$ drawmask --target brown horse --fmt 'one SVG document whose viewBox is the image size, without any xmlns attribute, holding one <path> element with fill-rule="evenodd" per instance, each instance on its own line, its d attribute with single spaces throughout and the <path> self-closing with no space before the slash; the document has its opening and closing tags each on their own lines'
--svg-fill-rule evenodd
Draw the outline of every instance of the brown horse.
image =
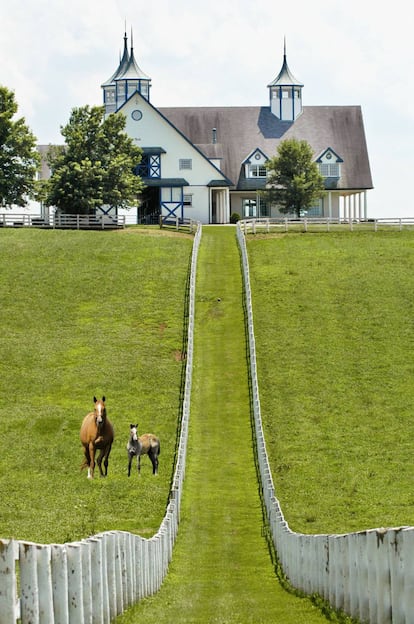
<svg viewBox="0 0 414 624">
<path fill-rule="evenodd" d="M 88 467 L 88 478 L 93 478 L 94 474 L 96 450 L 100 450 L 96 462 L 102 477 L 107 475 L 109 456 L 114 438 L 114 432 L 113 427 L 106 414 L 105 399 L 105 395 L 99 401 L 95 396 L 93 400 L 95 405 L 94 411 L 87 414 L 83 420 L 80 432 L 80 439 L 84 449 L 85 458 L 81 468 Z M 104 473 L 102 469 L 102 460 L 104 463 Z"/>
<path fill-rule="evenodd" d="M 153 475 L 158 474 L 158 457 L 160 453 L 160 442 L 158 437 L 150 433 L 144 434 L 138 437 L 138 424 L 130 424 L 130 437 L 127 445 L 128 459 L 128 477 L 130 476 L 133 457 L 136 456 L 137 460 L 138 473 L 140 474 L 140 469 L 141 455 L 147 454 L 151 461 L 153 469 Z"/>
</svg>

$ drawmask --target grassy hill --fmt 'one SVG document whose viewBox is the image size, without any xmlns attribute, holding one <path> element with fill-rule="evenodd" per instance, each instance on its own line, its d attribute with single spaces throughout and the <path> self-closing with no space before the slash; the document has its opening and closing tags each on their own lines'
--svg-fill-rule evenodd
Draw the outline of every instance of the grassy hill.
<svg viewBox="0 0 414 624">
<path fill-rule="evenodd" d="M 414 237 L 412 232 L 384 232 L 373 233 L 338 233 L 249 237 L 248 248 L 250 262 L 262 413 L 275 486 L 286 518 L 293 530 L 310 533 L 351 531 L 382 526 L 414 525 L 414 505 L 412 460 L 414 440 L 414 364 L 412 350 L 414 343 Z"/>
<path fill-rule="evenodd" d="M 177 424 L 179 417 L 186 287 L 193 238 L 185 234 L 170 236 L 166 231 L 130 229 L 118 232 L 48 231 L 25 229 L 6 229 L 0 232 L 0 328 L 0 536 L 47 543 L 73 541 L 103 530 L 120 529 L 151 535 L 157 530 L 165 511 L 174 459 Z M 80 424 L 85 414 L 93 409 L 93 395 L 106 396 L 108 415 L 114 424 L 116 437 L 109 463 L 109 478 L 90 481 L 80 469 L 83 456 L 79 438 Z M 141 479 L 134 473 L 128 481 L 126 446 L 131 422 L 138 423 L 141 432 L 152 431 L 161 437 L 160 476 L 153 479 L 149 459 L 143 460 Z"/>
</svg>

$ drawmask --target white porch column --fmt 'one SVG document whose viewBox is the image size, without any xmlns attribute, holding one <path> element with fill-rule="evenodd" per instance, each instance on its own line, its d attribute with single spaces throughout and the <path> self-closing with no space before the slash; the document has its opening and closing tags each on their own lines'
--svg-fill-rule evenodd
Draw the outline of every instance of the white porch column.
<svg viewBox="0 0 414 624">
<path fill-rule="evenodd" d="M 225 222 L 230 222 L 230 193 L 229 188 L 225 188 L 224 190 L 225 204 Z"/>
<path fill-rule="evenodd" d="M 330 220 L 332 217 L 332 193 L 330 190 L 328 193 L 328 216 Z"/>
<path fill-rule="evenodd" d="M 363 192 L 364 200 L 364 219 L 367 220 L 367 191 L 365 191 Z"/>
<path fill-rule="evenodd" d="M 217 199 L 218 203 L 218 223 L 223 223 L 223 194 L 221 190 L 216 194 L 218 195 Z"/>
<path fill-rule="evenodd" d="M 230 197 L 228 188 L 224 188 L 216 191 L 217 221 L 219 223 L 226 223 L 230 222 Z"/>
</svg>

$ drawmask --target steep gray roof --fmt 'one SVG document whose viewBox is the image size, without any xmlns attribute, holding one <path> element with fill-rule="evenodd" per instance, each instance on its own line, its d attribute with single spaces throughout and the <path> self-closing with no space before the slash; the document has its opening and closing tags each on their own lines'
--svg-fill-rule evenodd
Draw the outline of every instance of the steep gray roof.
<svg viewBox="0 0 414 624">
<path fill-rule="evenodd" d="M 131 51 L 130 56 L 125 68 L 119 72 L 116 76 L 114 80 L 128 80 L 141 79 L 150 80 L 149 76 L 143 72 L 136 61 L 134 54 L 133 47 L 131 47 Z"/>
<path fill-rule="evenodd" d="M 209 158 L 221 158 L 221 171 L 237 186 L 243 187 L 242 163 L 256 147 L 261 149 L 267 157 L 275 156 L 280 141 L 293 137 L 299 140 L 306 140 L 311 146 L 314 152 L 315 159 L 329 146 L 344 160 L 341 166 L 341 177 L 338 182 L 337 189 L 372 189 L 372 181 L 361 108 L 360 106 L 309 106 L 303 108 L 302 114 L 293 122 L 280 121 L 271 112 L 269 107 L 197 107 L 159 108 L 160 112 Z M 217 129 L 214 137 L 217 142 L 213 144 L 213 128 Z"/>
<path fill-rule="evenodd" d="M 130 58 L 127 47 L 127 36 L 125 32 L 124 37 L 124 47 L 123 54 L 118 67 L 108 80 L 107 80 L 101 85 L 102 87 L 107 86 L 114 84 L 115 79 L 120 77 L 124 73 L 128 66 Z"/>
<path fill-rule="evenodd" d="M 284 58 L 282 67 L 277 77 L 268 85 L 269 87 L 274 86 L 298 86 L 303 87 L 304 85 L 295 78 L 289 68 L 287 62 L 286 58 L 286 54 L 284 54 Z"/>
</svg>

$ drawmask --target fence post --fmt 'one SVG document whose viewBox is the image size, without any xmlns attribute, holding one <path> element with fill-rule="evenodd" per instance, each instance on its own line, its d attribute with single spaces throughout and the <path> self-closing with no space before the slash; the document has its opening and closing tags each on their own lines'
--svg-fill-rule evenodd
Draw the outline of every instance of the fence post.
<svg viewBox="0 0 414 624">
<path fill-rule="evenodd" d="M 16 611 L 17 597 L 15 561 L 15 547 L 16 543 L 12 540 L 0 540 L 0 587 L 2 588 L 0 592 L 0 620 L 2 624 L 14 624 L 16 620 Z"/>
<path fill-rule="evenodd" d="M 390 575 L 391 611 L 393 624 L 405 624 L 406 620 L 404 616 L 402 604 L 404 583 L 404 558 L 402 529 L 390 529 L 387 531 L 388 553 Z"/>
<path fill-rule="evenodd" d="M 125 606 L 129 606 L 133 604 L 135 600 L 135 551 L 133 545 L 133 541 L 134 537 L 131 533 L 126 533 L 124 546 L 125 550 L 125 571 L 126 577 L 125 579 L 126 583 L 124 601 Z"/>
<path fill-rule="evenodd" d="M 37 570 L 39 593 L 39 610 L 40 622 L 43 624 L 54 624 L 55 620 L 53 610 L 53 594 L 52 581 L 51 558 L 51 549 L 50 545 L 39 545 L 37 549 Z"/>
<path fill-rule="evenodd" d="M 136 570 L 135 574 L 136 584 L 136 598 L 139 602 L 144 596 L 144 589 L 143 566 L 143 551 L 142 544 L 143 540 L 140 536 L 136 536 L 135 543 L 135 552 Z"/>
<path fill-rule="evenodd" d="M 119 532 L 116 534 L 117 538 L 118 575 L 117 584 L 117 604 L 118 614 L 121 614 L 125 605 L 127 601 L 127 590 L 126 567 L 125 538 L 125 533 Z"/>
<path fill-rule="evenodd" d="M 92 624 L 93 614 L 94 609 L 100 609 L 101 603 L 101 596 L 102 586 L 101 582 L 99 583 L 100 587 L 96 587 L 92 580 L 91 556 L 92 548 L 92 540 L 86 540 L 82 542 L 81 556 L 82 574 L 81 584 L 82 582 L 82 592 L 83 604 L 84 620 L 85 624 Z M 94 570 L 94 578 L 97 574 L 100 578 L 100 569 Z"/>
<path fill-rule="evenodd" d="M 102 536 L 104 540 L 103 545 L 105 549 L 105 557 L 107 577 L 107 588 L 109 607 L 110 620 L 114 619 L 117 614 L 117 597 L 116 574 L 117 573 L 116 566 L 116 544 L 113 533 L 106 533 Z"/>
<path fill-rule="evenodd" d="M 108 609 L 104 609 L 104 596 L 108 595 L 104 590 L 104 582 L 105 568 L 102 556 L 102 540 L 95 538 L 91 538 L 88 540 L 90 552 L 90 594 L 92 600 L 92 579 L 95 579 L 93 595 L 92 624 L 107 624 L 109 621 L 109 616 Z"/>
<path fill-rule="evenodd" d="M 53 600 L 55 621 L 61 624 L 69 624 L 68 607 L 68 591 L 67 568 L 67 558 L 65 546 L 56 544 L 51 546 L 52 581 Z"/>
<path fill-rule="evenodd" d="M 405 615 L 405 622 L 409 622 L 409 619 L 414 612 L 414 557 L 405 555 L 404 560 L 404 582 L 403 593 L 401 597 L 401 605 L 403 612 Z M 402 531 L 404 553 L 410 553 L 414 552 L 414 528 L 407 528 Z"/>
<path fill-rule="evenodd" d="M 67 553 L 67 567 L 68 589 L 68 600 L 69 622 L 84 622 L 83 598 L 82 581 L 82 549 L 83 545 L 78 543 L 70 543 L 66 545 Z"/>
<path fill-rule="evenodd" d="M 39 622 L 39 606 L 38 601 L 39 591 L 37 575 L 36 545 L 22 542 L 19 546 L 20 574 L 21 596 L 21 619 L 23 623 L 35 622 Z"/>
</svg>

